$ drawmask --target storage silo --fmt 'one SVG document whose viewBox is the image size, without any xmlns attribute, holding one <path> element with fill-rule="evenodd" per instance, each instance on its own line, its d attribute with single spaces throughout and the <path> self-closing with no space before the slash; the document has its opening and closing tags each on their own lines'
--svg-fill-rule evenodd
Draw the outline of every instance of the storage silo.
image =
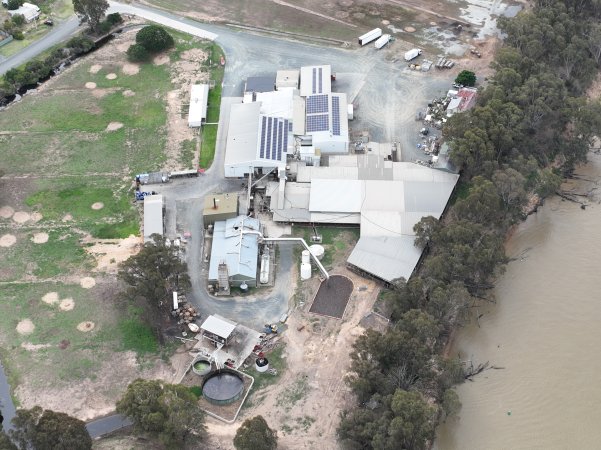
<svg viewBox="0 0 601 450">
<path fill-rule="evenodd" d="M 302 281 L 303 280 L 308 280 L 311 276 L 311 265 L 312 264 L 303 262 L 302 264 L 301 262 L 301 269 L 300 273 Z"/>
<path fill-rule="evenodd" d="M 303 250 L 301 256 L 301 262 L 304 263 L 310 263 L 310 254 L 309 250 Z"/>
</svg>

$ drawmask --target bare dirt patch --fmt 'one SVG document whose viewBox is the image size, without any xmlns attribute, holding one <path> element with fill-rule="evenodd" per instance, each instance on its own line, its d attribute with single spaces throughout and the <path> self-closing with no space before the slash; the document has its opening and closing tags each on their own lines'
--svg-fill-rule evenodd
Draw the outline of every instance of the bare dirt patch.
<svg viewBox="0 0 601 450">
<path fill-rule="evenodd" d="M 107 126 L 106 131 L 115 131 L 120 129 L 123 127 L 123 123 L 119 122 L 110 122 Z"/>
<path fill-rule="evenodd" d="M 101 98 L 115 91 L 117 89 L 100 89 L 96 88 L 98 89 L 94 89 L 91 91 L 92 95 L 96 98 Z M 103 110 L 101 110 L 97 112 L 99 113 Z"/>
<path fill-rule="evenodd" d="M 73 216 L 71 214 L 67 213 L 62 217 L 61 221 L 64 222 L 72 221 L 73 220 Z"/>
<path fill-rule="evenodd" d="M 26 222 L 31 219 L 31 217 L 29 213 L 22 211 L 18 211 L 13 214 L 12 218 L 14 222 L 19 223 L 21 224 Z"/>
<path fill-rule="evenodd" d="M 132 235 L 124 239 L 106 239 L 98 240 L 88 237 L 84 239 L 85 249 L 90 254 L 96 259 L 97 265 L 96 270 L 106 272 L 113 274 L 117 273 L 119 264 L 138 252 L 143 245 L 143 241 L 142 237 Z"/>
<path fill-rule="evenodd" d="M 34 243 L 39 244 L 45 243 L 48 241 L 49 237 L 50 236 L 46 233 L 44 232 L 41 232 L 34 234 L 32 238 L 31 239 Z"/>
<path fill-rule="evenodd" d="M 37 212 L 32 212 L 30 216 L 30 220 L 33 222 L 39 222 L 43 217 L 43 215 L 41 213 Z"/>
<path fill-rule="evenodd" d="M 94 210 L 99 210 L 103 208 L 104 206 L 105 205 L 101 202 L 96 202 L 92 204 L 91 207 Z M 116 122 L 111 122 L 114 123 Z M 116 129 L 118 129 L 117 127 Z M 109 125 L 110 127 L 110 124 Z"/>
<path fill-rule="evenodd" d="M 127 63 L 129 64 L 124 64 L 122 67 L 122 72 L 126 75 L 135 75 L 139 73 L 140 67 L 138 64 L 133 64 Z"/>
<path fill-rule="evenodd" d="M 405 27 L 404 26 L 404 31 L 409 33 L 413 33 L 417 30 L 413 27 L 409 26 Z"/>
<path fill-rule="evenodd" d="M 91 82 L 86 82 L 85 85 L 86 88 L 89 89 L 95 89 L 97 85 L 95 84 L 97 83 Z"/>
<path fill-rule="evenodd" d="M 172 71 L 172 80 L 174 84 L 179 85 L 187 92 L 188 87 L 192 84 L 207 82 L 209 77 L 208 72 L 203 70 L 202 63 L 207 60 L 208 56 L 207 52 L 201 49 L 191 49 L 181 53 L 180 60 L 171 65 Z"/>
<path fill-rule="evenodd" d="M 6 234 L 1 236 L 0 239 L 0 247 L 10 247 L 16 243 L 16 236 L 15 236 L 11 234 Z"/>
<path fill-rule="evenodd" d="M 102 65 L 98 64 L 95 64 L 90 67 L 89 71 L 91 74 L 95 74 L 99 72 L 102 68 Z"/>
<path fill-rule="evenodd" d="M 16 328 L 16 331 L 20 334 L 24 335 L 26 334 L 30 334 L 35 330 L 35 326 L 31 320 L 29 319 L 24 319 L 19 322 Z"/>
<path fill-rule="evenodd" d="M 163 65 L 170 62 L 170 59 L 168 55 L 166 54 L 161 54 L 154 57 L 153 62 L 156 65 Z"/>
<path fill-rule="evenodd" d="M 93 330 L 95 326 L 94 322 L 90 321 L 84 321 L 86 322 L 81 322 L 81 323 L 77 325 L 77 329 L 82 332 L 89 332 Z"/>
<path fill-rule="evenodd" d="M 75 305 L 74 300 L 71 298 L 68 298 L 64 299 L 60 302 L 59 307 L 62 311 L 69 311 L 73 309 Z"/>
<path fill-rule="evenodd" d="M 117 78 L 117 74 L 114 73 L 110 73 L 106 75 L 106 79 L 111 80 L 113 80 Z"/>
<path fill-rule="evenodd" d="M 57 292 L 49 292 L 42 297 L 42 301 L 47 304 L 52 305 L 58 302 L 59 298 L 59 296 Z"/>
<path fill-rule="evenodd" d="M 27 342 L 22 342 L 21 347 L 28 351 L 32 351 L 32 352 L 43 349 L 48 348 L 52 346 L 51 344 L 35 344 Z"/>
<path fill-rule="evenodd" d="M 81 287 L 85 289 L 89 289 L 95 286 L 96 284 L 96 282 L 94 278 L 90 277 L 84 277 L 80 279 L 80 283 Z"/>
<path fill-rule="evenodd" d="M 5 219 L 9 219 L 14 214 L 14 210 L 12 207 L 8 206 L 4 206 L 0 208 L 0 217 Z"/>
<path fill-rule="evenodd" d="M 129 89 L 122 92 L 123 96 L 127 97 L 131 97 L 135 95 L 135 92 Z"/>
</svg>

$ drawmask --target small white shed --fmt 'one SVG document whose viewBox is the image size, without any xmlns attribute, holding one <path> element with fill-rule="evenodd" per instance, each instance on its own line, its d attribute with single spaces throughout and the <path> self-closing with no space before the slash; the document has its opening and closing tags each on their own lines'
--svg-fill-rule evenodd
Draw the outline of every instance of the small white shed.
<svg viewBox="0 0 601 450">
<path fill-rule="evenodd" d="M 188 122 L 189 127 L 200 127 L 203 121 L 206 121 L 209 89 L 208 84 L 196 84 L 191 86 L 191 92 Z"/>
</svg>

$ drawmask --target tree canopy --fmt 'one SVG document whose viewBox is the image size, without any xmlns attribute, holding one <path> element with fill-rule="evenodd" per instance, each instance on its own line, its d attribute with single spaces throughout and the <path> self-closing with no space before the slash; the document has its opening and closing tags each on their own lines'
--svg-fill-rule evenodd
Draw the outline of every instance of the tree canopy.
<svg viewBox="0 0 601 450">
<path fill-rule="evenodd" d="M 170 48 L 175 44 L 173 38 L 164 28 L 157 25 L 150 25 L 141 29 L 136 35 L 136 43 L 144 47 L 149 53 L 157 53 Z"/>
<path fill-rule="evenodd" d="M 455 83 L 462 84 L 460 85 L 472 87 L 476 84 L 476 76 L 474 72 L 466 70 L 462 70 L 457 76 L 455 80 Z"/>
<path fill-rule="evenodd" d="M 19 409 L 12 421 L 13 428 L 9 433 L 10 438 L 20 450 L 34 449 L 39 450 L 90 450 L 92 446 L 92 440 L 88 433 L 84 422 L 80 420 L 63 413 L 45 410 L 37 406 L 31 409 Z"/>
<path fill-rule="evenodd" d="M 158 437 L 165 445 L 175 448 L 200 442 L 205 436 L 206 432 L 204 412 L 199 408 L 197 399 L 187 386 L 167 384 L 157 380 L 148 380 L 138 379 L 130 383 L 124 395 L 117 403 L 117 411 L 131 419 L 137 429 Z"/>
<path fill-rule="evenodd" d="M 106 11 L 109 7 L 107 0 L 73 0 L 73 5 L 75 13 L 78 15 L 83 22 L 87 22 L 93 32 L 97 32 L 100 24 L 104 16 Z"/>
<path fill-rule="evenodd" d="M 277 432 L 269 428 L 268 424 L 263 417 L 259 415 L 252 418 L 246 419 L 238 429 L 233 441 L 234 445 L 237 450 L 273 450 L 277 449 Z"/>
</svg>

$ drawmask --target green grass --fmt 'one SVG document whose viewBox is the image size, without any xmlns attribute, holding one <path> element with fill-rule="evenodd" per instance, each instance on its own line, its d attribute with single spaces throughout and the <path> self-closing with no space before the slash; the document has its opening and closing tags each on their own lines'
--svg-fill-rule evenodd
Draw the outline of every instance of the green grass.
<svg viewBox="0 0 601 450">
<path fill-rule="evenodd" d="M 283 406 L 286 412 L 290 411 L 296 404 L 306 397 L 310 389 L 307 375 L 301 374 L 297 379 L 278 395 L 277 400 L 279 405 Z"/>
<path fill-rule="evenodd" d="M 122 334 L 122 350 L 132 350 L 139 354 L 154 353 L 158 352 L 158 344 L 156 336 L 151 328 L 137 317 L 130 317 L 132 318 L 123 319 L 119 324 L 119 328 Z"/>
<path fill-rule="evenodd" d="M 181 144 L 180 159 L 180 163 L 185 167 L 193 167 L 193 161 L 196 148 L 196 142 L 195 138 L 190 140 L 184 140 Z"/>
<path fill-rule="evenodd" d="M 274 375 L 267 373 L 260 373 L 253 369 L 249 370 L 246 372 L 254 377 L 254 381 L 253 388 L 249 397 L 255 398 L 260 392 L 260 391 L 268 386 L 277 383 L 286 368 L 286 362 L 284 357 L 283 359 L 284 348 L 281 346 L 266 354 L 266 358 L 268 359 L 270 368 L 276 369 L 278 375 Z"/>
<path fill-rule="evenodd" d="M 202 134 L 202 139 L 199 162 L 199 166 L 206 169 L 210 167 L 214 159 L 216 142 L 218 127 L 217 125 L 203 125 L 201 130 Z"/>
<path fill-rule="evenodd" d="M 202 390 L 201 386 L 193 386 L 188 389 L 198 398 L 201 398 L 202 396 Z"/>
</svg>

